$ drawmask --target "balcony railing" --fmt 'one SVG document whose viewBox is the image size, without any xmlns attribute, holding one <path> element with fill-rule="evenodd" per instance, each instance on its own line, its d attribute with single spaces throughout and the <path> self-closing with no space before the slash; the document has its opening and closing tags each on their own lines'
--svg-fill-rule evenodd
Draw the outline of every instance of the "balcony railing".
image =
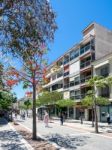
<svg viewBox="0 0 112 150">
<path fill-rule="evenodd" d="M 87 76 L 85 78 L 81 78 L 80 81 L 82 83 L 84 83 L 91 78 L 91 75 Z"/>
<path fill-rule="evenodd" d="M 65 72 L 64 75 L 65 76 L 69 75 L 69 72 Z"/>
<path fill-rule="evenodd" d="M 74 82 L 70 82 L 70 87 L 74 86 L 76 84 Z"/>
<path fill-rule="evenodd" d="M 64 60 L 63 64 L 64 62 L 64 65 L 68 63 L 69 63 L 69 59 L 65 60 Z"/>
<path fill-rule="evenodd" d="M 103 73 L 101 73 L 101 76 L 105 77 L 109 76 L 109 71 Z"/>
<path fill-rule="evenodd" d="M 64 86 L 64 90 L 65 89 L 69 88 L 69 84 L 65 84 Z"/>
<path fill-rule="evenodd" d="M 63 85 L 61 84 L 59 85 L 55 85 L 57 86 L 52 87 L 52 91 L 57 90 L 63 88 Z"/>
<path fill-rule="evenodd" d="M 82 69 L 90 65 L 91 64 L 91 60 L 86 61 L 85 63 L 81 63 L 80 66 L 81 70 Z"/>
<path fill-rule="evenodd" d="M 110 96 L 109 92 L 107 93 L 101 93 L 100 96 L 102 97 L 109 98 Z"/>
<path fill-rule="evenodd" d="M 94 50 L 94 46 L 92 45 L 88 45 L 80 49 L 80 55 L 81 55 L 90 50 Z"/>
<path fill-rule="evenodd" d="M 70 96 L 70 99 L 76 100 L 81 99 L 81 95 L 73 95 L 75 96 Z"/>
<path fill-rule="evenodd" d="M 62 74 L 60 73 L 61 74 L 57 74 L 57 78 L 59 78 L 63 76 L 63 72 Z"/>
</svg>

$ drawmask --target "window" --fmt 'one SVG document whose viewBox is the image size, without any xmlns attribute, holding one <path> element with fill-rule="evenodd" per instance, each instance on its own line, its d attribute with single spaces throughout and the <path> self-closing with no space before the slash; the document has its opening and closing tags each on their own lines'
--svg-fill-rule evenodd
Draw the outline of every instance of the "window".
<svg viewBox="0 0 112 150">
<path fill-rule="evenodd" d="M 70 53 L 70 60 L 72 60 L 78 57 L 79 55 L 79 49 L 77 50 L 75 50 Z"/>
<path fill-rule="evenodd" d="M 75 93 L 75 99 L 80 99 L 80 90 L 76 90 Z"/>
<path fill-rule="evenodd" d="M 80 77 L 76 77 L 75 80 L 75 85 L 81 84 L 80 83 Z"/>
<path fill-rule="evenodd" d="M 56 75 L 53 75 L 52 78 L 52 80 L 55 80 L 56 79 Z"/>
<path fill-rule="evenodd" d="M 80 48 L 80 55 L 81 55 L 87 51 L 90 50 L 91 44 L 90 46 L 90 42 L 88 42 L 88 43 Z"/>
<path fill-rule="evenodd" d="M 70 81 L 70 87 L 74 86 L 74 81 Z"/>
<path fill-rule="evenodd" d="M 63 77 L 63 72 L 59 72 L 57 75 L 57 78 L 61 77 L 62 75 Z"/>
<path fill-rule="evenodd" d="M 102 68 L 101 69 L 101 76 L 107 77 L 109 74 L 109 65 L 107 65 Z"/>
<path fill-rule="evenodd" d="M 75 91 L 73 90 L 71 91 L 70 92 L 70 99 L 73 99 L 71 100 L 75 99 Z"/>
<path fill-rule="evenodd" d="M 70 92 L 70 96 L 74 96 L 75 95 L 75 91 L 73 90 L 71 91 Z"/>
<path fill-rule="evenodd" d="M 65 72 L 64 75 L 65 76 L 69 75 L 69 72 Z"/>
<path fill-rule="evenodd" d="M 64 64 L 67 64 L 69 61 L 69 57 L 70 56 L 64 58 Z"/>
<path fill-rule="evenodd" d="M 101 88 L 101 96 L 104 97 L 108 97 L 109 99 L 109 95 L 110 91 L 109 93 L 109 87 L 107 86 L 103 88 Z"/>
</svg>

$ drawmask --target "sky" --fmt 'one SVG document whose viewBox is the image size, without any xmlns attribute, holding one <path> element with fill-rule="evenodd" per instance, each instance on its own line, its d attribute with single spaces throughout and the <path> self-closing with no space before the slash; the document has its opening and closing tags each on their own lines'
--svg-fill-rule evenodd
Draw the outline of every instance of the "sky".
<svg viewBox="0 0 112 150">
<path fill-rule="evenodd" d="M 82 31 L 86 26 L 92 22 L 95 22 L 111 30 L 112 30 L 112 0 L 49 0 L 51 3 L 52 7 L 57 15 L 56 22 L 58 26 L 58 28 L 56 32 L 54 37 L 54 41 L 51 43 L 50 44 L 50 52 L 48 53 L 48 57 L 49 63 L 53 62 L 54 61 L 59 57 L 62 55 L 74 45 L 79 42 L 82 38 Z M 24 92 L 22 88 L 22 85 L 20 85 L 14 88 L 14 92 L 16 92 L 18 98 L 22 98 L 24 96 Z"/>
</svg>

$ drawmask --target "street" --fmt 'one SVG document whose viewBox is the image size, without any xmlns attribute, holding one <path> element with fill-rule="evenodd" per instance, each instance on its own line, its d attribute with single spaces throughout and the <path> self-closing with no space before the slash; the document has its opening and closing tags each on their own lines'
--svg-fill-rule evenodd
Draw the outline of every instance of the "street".
<svg viewBox="0 0 112 150">
<path fill-rule="evenodd" d="M 68 127 L 63 125 L 62 127 L 59 123 L 49 123 L 49 127 L 45 127 L 44 123 L 42 121 L 38 121 L 37 124 L 37 132 L 42 136 L 48 140 L 55 143 L 59 146 L 64 148 L 68 150 L 73 150 L 77 149 L 78 150 L 92 150 L 94 147 L 94 150 L 110 150 L 112 149 L 111 145 L 112 141 L 112 137 L 107 137 L 100 134 L 95 134 L 88 131 L 85 131 L 81 129 L 80 130 L 76 128 L 75 130 L 75 125 L 74 123 L 74 128 Z M 20 123 L 31 130 L 32 128 L 32 119 L 30 118 L 28 118 L 24 121 L 19 121 L 19 123 Z"/>
</svg>

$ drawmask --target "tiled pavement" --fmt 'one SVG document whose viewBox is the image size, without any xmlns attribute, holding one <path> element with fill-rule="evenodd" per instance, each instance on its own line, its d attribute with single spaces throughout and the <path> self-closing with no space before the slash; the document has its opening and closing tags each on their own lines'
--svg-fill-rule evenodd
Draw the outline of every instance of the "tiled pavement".
<svg viewBox="0 0 112 150">
<path fill-rule="evenodd" d="M 7 122 L 4 118 L 0 118 L 0 150 L 33 150 L 33 148 L 23 139 L 21 135 L 19 135 L 16 131 L 11 125 L 11 124 Z"/>
</svg>

